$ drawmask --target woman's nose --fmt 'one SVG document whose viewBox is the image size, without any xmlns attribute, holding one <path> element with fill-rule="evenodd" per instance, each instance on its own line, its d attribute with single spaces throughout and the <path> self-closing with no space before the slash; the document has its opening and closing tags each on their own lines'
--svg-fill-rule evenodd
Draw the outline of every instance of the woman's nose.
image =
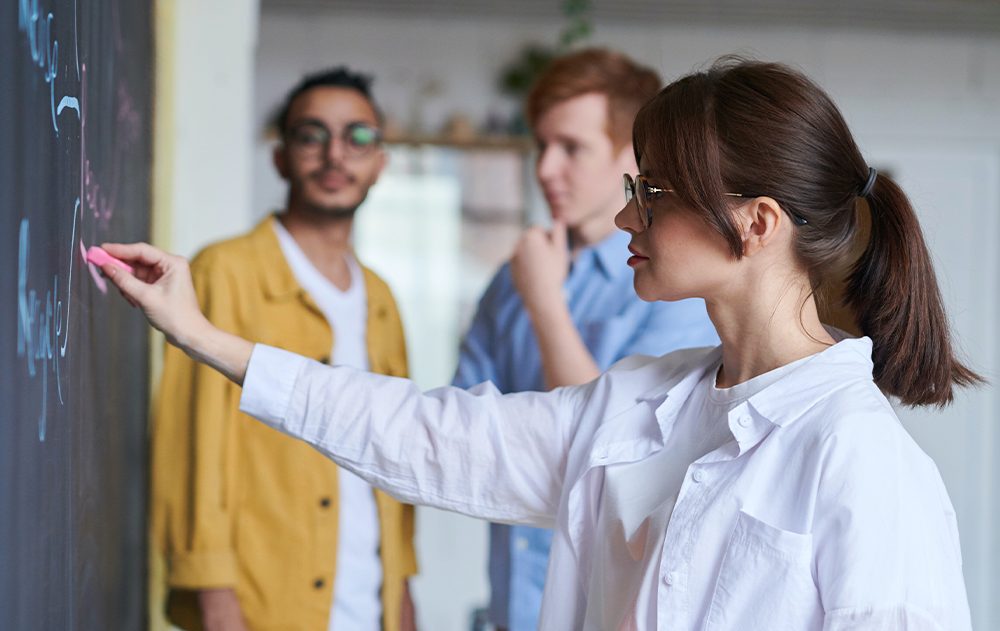
<svg viewBox="0 0 1000 631">
<path fill-rule="evenodd" d="M 621 230 L 634 234 L 640 231 L 642 228 L 637 212 L 634 199 L 627 202 L 623 208 L 618 212 L 615 218 L 615 225 Z"/>
</svg>

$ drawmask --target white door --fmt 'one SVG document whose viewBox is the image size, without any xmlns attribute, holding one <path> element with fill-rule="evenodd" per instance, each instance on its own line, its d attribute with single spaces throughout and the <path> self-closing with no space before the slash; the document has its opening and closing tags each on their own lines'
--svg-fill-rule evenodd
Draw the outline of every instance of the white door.
<svg viewBox="0 0 1000 631">
<path fill-rule="evenodd" d="M 997 301 L 1000 228 L 1000 150 L 985 143 L 909 139 L 876 141 L 865 147 L 873 167 L 889 170 L 914 203 L 933 257 L 946 308 L 951 319 L 955 344 L 976 370 L 994 383 L 979 390 L 961 392 L 953 405 L 943 411 L 898 409 L 900 417 L 911 435 L 936 462 L 958 515 L 966 581 L 975 629 L 1000 628 L 1000 600 L 994 597 L 1000 592 L 1000 543 L 996 532 L 1000 521 L 1000 433 L 997 429 L 998 330 Z"/>
</svg>

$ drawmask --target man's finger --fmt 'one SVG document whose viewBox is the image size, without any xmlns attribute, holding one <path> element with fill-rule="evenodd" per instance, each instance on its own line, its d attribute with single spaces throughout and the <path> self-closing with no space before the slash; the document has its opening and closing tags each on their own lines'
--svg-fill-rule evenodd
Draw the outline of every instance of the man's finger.
<svg viewBox="0 0 1000 631">
<path fill-rule="evenodd" d="M 568 240 L 566 223 L 561 219 L 557 219 L 553 221 L 551 233 L 551 237 L 553 244 L 557 246 L 561 249 L 566 249 Z"/>
</svg>

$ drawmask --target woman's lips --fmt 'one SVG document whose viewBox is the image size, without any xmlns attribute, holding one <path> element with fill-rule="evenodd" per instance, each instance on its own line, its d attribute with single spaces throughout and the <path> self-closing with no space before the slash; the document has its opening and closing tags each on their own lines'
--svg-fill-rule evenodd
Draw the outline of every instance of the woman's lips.
<svg viewBox="0 0 1000 631">
<path fill-rule="evenodd" d="M 630 246 L 628 248 L 629 252 L 633 255 L 628 259 L 627 263 L 630 267 L 638 264 L 644 261 L 648 260 L 648 257 L 642 255 L 635 250 Z"/>
</svg>

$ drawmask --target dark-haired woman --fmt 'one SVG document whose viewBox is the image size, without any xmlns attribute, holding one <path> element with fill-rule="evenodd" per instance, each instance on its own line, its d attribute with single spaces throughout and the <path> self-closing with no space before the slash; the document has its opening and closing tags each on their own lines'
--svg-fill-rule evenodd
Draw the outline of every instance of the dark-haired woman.
<svg viewBox="0 0 1000 631">
<path fill-rule="evenodd" d="M 592 383 L 543 393 L 500 395 L 488 382 L 468 392 L 445 387 L 422 395 L 411 382 L 322 364 L 221 333 L 200 316 L 184 261 L 144 245 L 107 247 L 138 267 L 138 280 L 109 264 L 103 270 L 172 342 L 244 386 L 241 409 L 285 433 L 304 439 L 342 466 L 406 502 L 431 505 L 495 521 L 555 528 L 540 625 L 543 630 L 686 629 L 963 630 L 971 628 L 954 511 L 934 464 L 903 430 L 885 395 L 912 406 L 950 403 L 953 386 L 973 384 L 980 379 L 955 359 L 930 260 L 912 207 L 897 186 L 868 167 L 837 108 L 815 84 L 783 65 L 728 60 L 669 85 L 638 114 L 633 141 L 642 174 L 626 180 L 628 202 L 618 217 L 618 227 L 629 232 L 636 291 L 646 301 L 703 297 L 723 342 L 721 347 L 625 359 Z M 843 298 L 866 336 L 855 340 L 820 324 L 815 295 L 845 261 L 859 237 L 859 197 L 870 210 L 868 242 L 848 278 Z"/>
</svg>

